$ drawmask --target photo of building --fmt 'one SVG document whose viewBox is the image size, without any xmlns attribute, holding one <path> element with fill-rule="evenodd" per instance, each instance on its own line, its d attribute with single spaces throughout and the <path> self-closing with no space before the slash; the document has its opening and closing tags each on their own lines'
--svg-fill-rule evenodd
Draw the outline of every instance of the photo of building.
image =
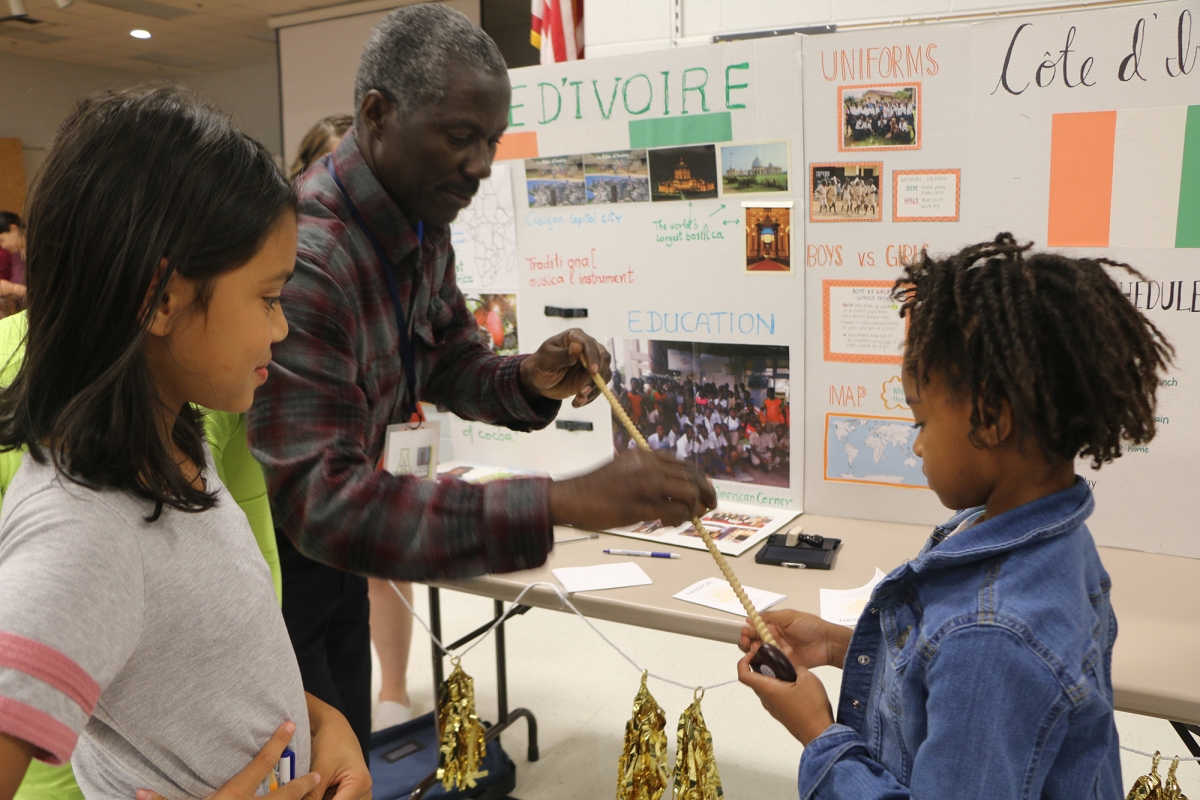
<svg viewBox="0 0 1200 800">
<path fill-rule="evenodd" d="M 787 192 L 789 187 L 788 176 L 788 146 L 785 141 L 721 146 L 722 185 L 724 193 Z"/>
<path fill-rule="evenodd" d="M 791 266 L 791 209 L 782 207 L 749 207 L 745 209 L 746 221 L 746 268 L 748 272 L 791 272 Z"/>
<path fill-rule="evenodd" d="M 658 183 L 657 192 L 664 194 L 672 194 L 689 192 L 704 193 L 712 191 L 715 187 L 714 183 L 693 176 L 691 171 L 684 159 L 682 157 L 675 168 L 673 178 Z"/>
<path fill-rule="evenodd" d="M 656 201 L 713 198 L 717 197 L 717 170 L 715 146 L 710 145 L 649 150 L 650 183 L 652 188 L 652 199 Z"/>
</svg>

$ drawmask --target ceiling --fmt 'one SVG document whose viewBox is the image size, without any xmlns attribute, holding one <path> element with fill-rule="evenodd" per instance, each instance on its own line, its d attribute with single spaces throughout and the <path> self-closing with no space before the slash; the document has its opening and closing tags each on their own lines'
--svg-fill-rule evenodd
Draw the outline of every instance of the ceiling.
<svg viewBox="0 0 1200 800">
<path fill-rule="evenodd" d="M 26 21 L 0 21 L 0 53 L 97 66 L 168 77 L 210 72 L 272 62 L 276 59 L 276 36 L 266 19 L 313 9 L 341 5 L 349 0 L 78 0 L 63 10 L 52 0 L 24 0 L 28 13 Z M 480 0 L 484 27 L 497 41 L 511 68 L 537 63 L 538 52 L 529 45 L 529 0 Z M 141 41 L 130 36 L 131 29 L 149 30 L 153 38 Z M 0 0 L 0 16 L 8 12 L 7 0 Z M 414 0 L 397 0 L 398 6 Z"/>
<path fill-rule="evenodd" d="M 52 0 L 25 0 L 29 18 L 40 21 L 35 24 L 13 20 L 0 22 L 0 53 L 77 63 L 164 76 L 173 76 L 216 71 L 270 62 L 276 59 L 275 33 L 267 24 L 267 18 L 331 4 L 328 0 L 92 0 L 78 0 L 63 10 Z M 146 29 L 153 37 L 142 41 L 129 36 L 131 29 Z M 7 13 L 7 0 L 0 0 L 0 13 Z"/>
</svg>

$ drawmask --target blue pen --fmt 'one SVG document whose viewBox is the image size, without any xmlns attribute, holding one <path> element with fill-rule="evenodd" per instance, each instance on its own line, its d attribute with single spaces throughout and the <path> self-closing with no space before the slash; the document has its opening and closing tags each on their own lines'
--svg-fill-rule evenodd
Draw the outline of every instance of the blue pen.
<svg viewBox="0 0 1200 800">
<path fill-rule="evenodd" d="M 613 549 L 605 549 L 603 553 L 614 555 L 657 558 L 680 559 L 681 555 L 675 553 L 635 550 Z"/>
<path fill-rule="evenodd" d="M 296 757 L 295 753 L 289 746 L 284 749 L 282 753 L 275 772 L 276 781 L 278 786 L 283 786 L 295 779 L 295 765 Z"/>
</svg>

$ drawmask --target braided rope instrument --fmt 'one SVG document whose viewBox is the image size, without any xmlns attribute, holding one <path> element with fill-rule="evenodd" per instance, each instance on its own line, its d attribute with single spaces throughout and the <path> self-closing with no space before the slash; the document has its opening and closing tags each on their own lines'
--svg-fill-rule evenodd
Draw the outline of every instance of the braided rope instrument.
<svg viewBox="0 0 1200 800">
<path fill-rule="evenodd" d="M 746 594 L 740 582 L 698 516 L 693 516 L 692 523 L 745 611 L 759 638 L 763 643 L 751 661 L 751 666 L 756 672 L 788 682 L 795 682 L 797 676 L 793 666 L 778 646 L 766 625 Z M 641 449 L 651 451 L 650 446 L 598 372 L 590 376 L 610 405 L 614 414 Z M 581 361 L 585 369 L 589 367 L 581 354 Z"/>
</svg>

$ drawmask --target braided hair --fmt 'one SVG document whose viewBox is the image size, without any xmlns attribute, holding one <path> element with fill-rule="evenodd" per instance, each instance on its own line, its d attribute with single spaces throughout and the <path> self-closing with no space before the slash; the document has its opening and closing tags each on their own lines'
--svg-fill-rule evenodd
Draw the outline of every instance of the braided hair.
<svg viewBox="0 0 1200 800">
<path fill-rule="evenodd" d="M 971 246 L 948 258 L 934 259 L 925 252 L 907 266 L 893 288 L 893 299 L 903 302 L 899 313 L 909 320 L 904 368 L 923 386 L 935 371 L 957 395 L 971 398 L 971 440 L 980 447 L 979 429 L 996 423 L 1003 403 L 1010 407 L 1015 429 L 1040 448 L 1048 460 L 1090 457 L 1095 468 L 1120 456 L 1122 439 L 1140 445 L 1154 438 L 1157 373 L 1169 365 L 1175 351 L 1155 325 L 1134 308 L 1103 267 L 1118 268 L 1143 281 L 1145 276 L 1129 265 L 1105 259 L 1071 258 L 1056 253 L 1028 252 L 1033 244 L 1019 245 L 1010 233 L 1001 233 L 992 241 Z"/>
</svg>

